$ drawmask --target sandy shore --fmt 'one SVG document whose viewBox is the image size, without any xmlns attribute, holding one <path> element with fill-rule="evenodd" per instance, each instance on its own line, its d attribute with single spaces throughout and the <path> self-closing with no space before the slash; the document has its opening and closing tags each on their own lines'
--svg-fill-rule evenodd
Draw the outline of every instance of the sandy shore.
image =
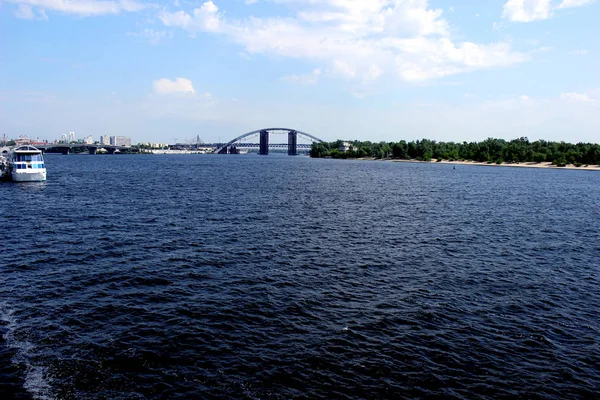
<svg viewBox="0 0 600 400">
<path fill-rule="evenodd" d="M 600 171 L 600 165 L 582 165 L 581 167 L 577 167 L 573 164 L 569 164 L 564 167 L 558 167 L 549 162 L 536 163 L 534 162 L 510 163 L 494 164 L 496 163 L 489 164 L 485 162 L 454 161 L 441 161 L 440 164 L 444 164 L 471 165 L 495 166 L 502 167 L 514 167 L 537 168 L 569 169 L 584 170 L 591 170 Z M 436 161 L 432 161 L 433 163 L 437 163 Z"/>
<path fill-rule="evenodd" d="M 570 164 L 564 167 L 558 167 L 549 162 L 536 163 L 534 162 L 512 163 L 507 163 L 497 164 L 493 163 L 489 164 L 485 162 L 459 161 L 453 161 L 445 160 L 438 162 L 435 160 L 430 161 L 406 160 L 390 160 L 393 162 L 417 162 L 439 164 L 468 165 L 503 167 L 513 167 L 536 168 L 565 169 L 583 170 L 600 171 L 600 165 L 583 165 L 580 167 Z"/>
<path fill-rule="evenodd" d="M 427 161 L 396 159 L 377 159 L 373 157 L 363 157 L 361 158 L 348 158 L 347 160 L 379 161 L 403 162 L 414 163 L 446 164 L 461 165 L 487 166 L 502 167 L 513 167 L 536 168 L 563 169 L 585 170 L 596 171 L 600 171 L 600 165 L 582 165 L 581 167 L 577 167 L 573 164 L 569 164 L 564 167 L 558 167 L 549 162 L 536 163 L 534 162 L 512 163 L 505 163 L 499 164 L 483 162 L 467 161 L 456 161 L 444 160 L 438 163 L 437 160 Z"/>
</svg>

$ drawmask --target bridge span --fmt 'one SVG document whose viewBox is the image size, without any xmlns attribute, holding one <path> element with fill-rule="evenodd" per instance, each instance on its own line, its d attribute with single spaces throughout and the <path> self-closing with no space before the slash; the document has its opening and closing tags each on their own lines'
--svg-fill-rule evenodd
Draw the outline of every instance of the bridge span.
<svg viewBox="0 0 600 400">
<path fill-rule="evenodd" d="M 287 132 L 288 138 L 288 155 L 297 155 L 297 148 L 303 148 L 310 145 L 297 144 L 298 136 L 299 135 L 315 142 L 323 142 L 323 140 L 304 132 L 287 128 L 268 128 L 252 131 L 244 134 L 233 139 L 224 145 L 219 147 L 215 151 L 216 154 L 237 154 L 237 144 L 244 138 L 258 134 L 261 142 L 258 145 L 260 155 L 268 155 L 269 151 L 269 134 L 276 132 Z M 242 143 L 238 147 L 245 147 Z"/>
<path fill-rule="evenodd" d="M 116 151 L 130 150 L 133 147 L 129 146 L 122 146 L 110 145 L 94 144 L 72 143 L 57 143 L 55 144 L 35 145 L 35 147 L 45 152 L 49 149 L 59 149 L 64 154 L 68 154 L 72 153 L 74 148 L 83 148 L 88 150 L 89 154 L 96 154 L 99 149 L 104 149 L 110 154 L 115 154 Z"/>
</svg>

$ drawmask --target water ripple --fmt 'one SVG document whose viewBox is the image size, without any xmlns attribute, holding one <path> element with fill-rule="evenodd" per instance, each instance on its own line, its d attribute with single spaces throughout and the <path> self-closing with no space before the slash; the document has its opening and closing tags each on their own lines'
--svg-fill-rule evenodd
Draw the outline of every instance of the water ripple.
<svg viewBox="0 0 600 400">
<path fill-rule="evenodd" d="M 49 181 L 42 185 L 0 185 L 0 221 L 3 225 L 0 269 L 6 281 L 0 288 L 0 395 L 13 398 L 116 399 L 174 398 L 320 399 L 405 398 L 529 398 L 552 399 L 598 397 L 600 355 L 600 291 L 600 176 L 590 173 L 465 166 L 454 170 L 446 166 L 279 157 L 242 157 L 48 156 Z"/>
</svg>

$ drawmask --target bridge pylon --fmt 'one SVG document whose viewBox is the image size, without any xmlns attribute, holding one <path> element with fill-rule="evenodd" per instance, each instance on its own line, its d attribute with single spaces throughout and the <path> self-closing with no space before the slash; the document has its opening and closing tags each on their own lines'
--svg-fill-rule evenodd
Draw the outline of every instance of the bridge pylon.
<svg viewBox="0 0 600 400">
<path fill-rule="evenodd" d="M 297 155 L 297 132 L 295 131 L 291 131 L 289 132 L 288 133 L 288 155 L 294 156 Z"/>
<path fill-rule="evenodd" d="M 262 155 L 268 155 L 269 151 L 269 132 L 266 130 L 262 130 L 260 133 L 260 141 L 259 154 Z"/>
</svg>

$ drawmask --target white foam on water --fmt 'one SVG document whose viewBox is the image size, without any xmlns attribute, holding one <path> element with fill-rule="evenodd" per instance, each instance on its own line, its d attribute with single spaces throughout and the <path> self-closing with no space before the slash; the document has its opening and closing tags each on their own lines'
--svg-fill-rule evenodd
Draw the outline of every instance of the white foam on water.
<svg viewBox="0 0 600 400">
<path fill-rule="evenodd" d="M 51 400 L 56 398 L 53 394 L 49 379 L 47 375 L 47 368 L 40 365 L 35 365 L 31 362 L 36 348 L 34 344 L 26 340 L 20 339 L 16 333 L 20 323 L 14 313 L 14 309 L 9 306 L 6 302 L 0 302 L 0 320 L 6 324 L 3 328 L 7 331 L 2 335 L 6 342 L 6 346 L 16 350 L 16 353 L 11 360 L 13 364 L 18 364 L 25 365 L 26 369 L 24 379 L 24 388 L 31 394 L 34 399 L 45 400 Z"/>
</svg>

